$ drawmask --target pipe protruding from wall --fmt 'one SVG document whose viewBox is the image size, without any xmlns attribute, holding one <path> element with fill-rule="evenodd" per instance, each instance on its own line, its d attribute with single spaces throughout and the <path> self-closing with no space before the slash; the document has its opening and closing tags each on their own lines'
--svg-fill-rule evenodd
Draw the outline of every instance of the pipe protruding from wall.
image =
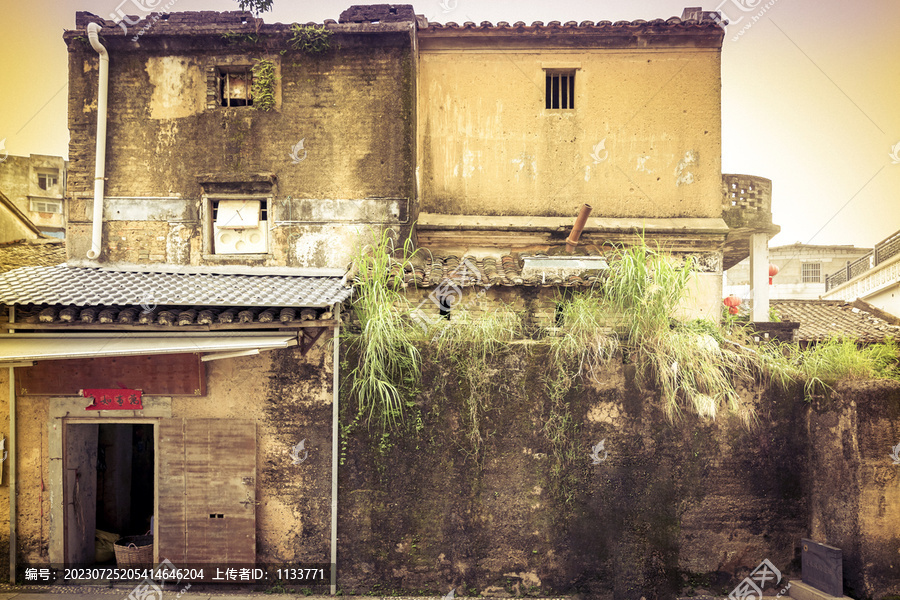
<svg viewBox="0 0 900 600">
<path fill-rule="evenodd" d="M 588 217 L 592 211 L 592 207 L 588 204 L 583 204 L 577 217 L 572 230 L 566 242 L 566 252 L 572 254 L 575 250 Z"/>
<path fill-rule="evenodd" d="M 106 49 L 99 41 L 100 26 L 96 23 L 89 23 L 87 27 L 88 38 L 92 47 L 99 54 L 99 71 L 97 113 L 97 125 L 95 167 L 92 232 L 91 248 L 87 253 L 87 259 L 95 260 L 99 258 L 101 250 L 104 188 L 105 166 L 105 147 L 106 143 L 109 55 Z"/>
</svg>

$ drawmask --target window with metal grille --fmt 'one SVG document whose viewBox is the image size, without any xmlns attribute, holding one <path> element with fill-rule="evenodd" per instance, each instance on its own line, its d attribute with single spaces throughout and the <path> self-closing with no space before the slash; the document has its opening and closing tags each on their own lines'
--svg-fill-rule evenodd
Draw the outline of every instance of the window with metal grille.
<svg viewBox="0 0 900 600">
<path fill-rule="evenodd" d="M 574 83 L 575 71 L 558 72 L 546 71 L 546 109 L 574 109 Z"/>
<path fill-rule="evenodd" d="M 816 263 L 806 262 L 801 264 L 801 281 L 804 283 L 821 283 L 821 263 Z"/>
<path fill-rule="evenodd" d="M 252 106 L 253 102 L 251 90 L 252 86 L 252 76 L 251 67 L 247 66 L 217 68 L 217 93 L 220 106 L 227 107 L 233 107 Z"/>
</svg>

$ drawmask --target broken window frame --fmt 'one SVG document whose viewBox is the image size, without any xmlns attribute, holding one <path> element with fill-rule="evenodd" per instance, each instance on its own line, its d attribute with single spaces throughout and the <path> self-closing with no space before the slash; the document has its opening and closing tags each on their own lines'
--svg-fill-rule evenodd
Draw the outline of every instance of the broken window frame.
<svg viewBox="0 0 900 600">
<path fill-rule="evenodd" d="M 244 107 L 252 107 L 253 103 L 252 92 L 253 78 L 252 65 L 220 65 L 216 67 L 216 91 L 217 103 L 219 107 L 227 108 Z M 230 97 L 230 89 L 231 81 L 239 76 L 245 78 L 246 82 L 245 90 L 245 94 L 241 104 L 233 104 L 234 99 Z"/>
<path fill-rule="evenodd" d="M 245 260 L 264 259 L 272 254 L 272 229 L 269 217 L 274 197 L 268 194 L 217 194 L 203 195 L 201 208 L 203 228 L 203 259 L 208 260 L 236 259 Z M 246 253 L 232 253 L 217 251 L 215 247 L 216 223 L 219 202 L 229 200 L 252 201 L 260 201 L 260 212 L 258 227 L 266 230 L 266 248 L 264 252 Z"/>
</svg>

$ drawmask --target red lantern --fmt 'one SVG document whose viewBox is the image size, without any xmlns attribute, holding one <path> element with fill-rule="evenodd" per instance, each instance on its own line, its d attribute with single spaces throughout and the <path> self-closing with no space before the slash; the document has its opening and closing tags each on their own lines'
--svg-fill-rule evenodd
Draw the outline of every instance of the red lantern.
<svg viewBox="0 0 900 600">
<path fill-rule="evenodd" d="M 775 264 L 770 264 L 768 268 L 769 280 L 769 284 L 772 285 L 773 283 L 773 277 L 778 274 L 779 270 L 778 266 L 774 265 Z"/>
<path fill-rule="evenodd" d="M 741 299 L 733 295 L 731 295 L 723 300 L 724 305 L 729 307 L 729 313 L 734 315 L 739 313 L 738 306 L 742 303 Z"/>
</svg>

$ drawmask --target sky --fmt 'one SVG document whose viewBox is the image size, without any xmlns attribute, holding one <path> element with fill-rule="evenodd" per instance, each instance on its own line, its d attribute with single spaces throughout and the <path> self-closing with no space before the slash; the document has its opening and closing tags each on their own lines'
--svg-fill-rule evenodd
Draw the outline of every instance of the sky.
<svg viewBox="0 0 900 600">
<path fill-rule="evenodd" d="M 769 244 L 846 244 L 869 248 L 900 229 L 900 0 L 717 0 L 702 6 L 704 10 L 720 10 L 730 21 L 722 48 L 722 171 L 767 177 L 773 181 L 773 221 L 783 229 Z M 0 138 L 11 155 L 46 154 L 67 156 L 67 52 L 61 37 L 64 29 L 74 29 L 75 11 L 84 10 L 108 18 L 120 8 L 126 14 L 143 14 L 136 5 L 163 6 L 173 0 L 4 0 L 4 19 L 0 26 Z M 650 19 L 680 16 L 684 7 L 702 5 L 696 0 L 414 0 L 415 12 L 437 22 L 585 21 Z M 337 18 L 354 0 L 275 0 L 275 10 L 261 14 L 266 23 L 319 22 Z M 236 10 L 236 0 L 174 0 L 171 11 Z"/>
</svg>

